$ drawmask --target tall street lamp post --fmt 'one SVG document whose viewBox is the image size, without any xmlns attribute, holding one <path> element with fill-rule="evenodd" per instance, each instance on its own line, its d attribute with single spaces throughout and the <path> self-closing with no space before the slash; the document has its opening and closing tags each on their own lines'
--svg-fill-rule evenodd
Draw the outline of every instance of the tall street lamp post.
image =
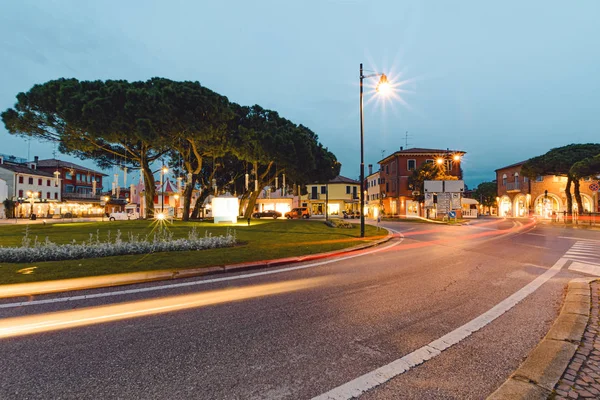
<svg viewBox="0 0 600 400">
<path fill-rule="evenodd" d="M 163 187 L 164 183 L 164 176 L 168 173 L 168 169 L 167 167 L 163 165 L 161 169 L 160 179 L 160 183 L 161 203 L 161 215 L 164 211 L 164 189 Z"/>
<path fill-rule="evenodd" d="M 363 81 L 365 78 L 376 77 L 381 77 L 377 86 L 377 91 L 383 94 L 387 94 L 391 89 L 391 88 L 386 75 L 382 73 L 375 73 L 367 75 L 363 75 L 363 64 L 360 62 L 360 138 L 360 194 L 361 198 L 360 203 L 360 216 L 361 221 L 360 228 L 360 237 L 364 237 L 365 235 L 364 201 L 364 137 L 363 110 Z"/>
</svg>

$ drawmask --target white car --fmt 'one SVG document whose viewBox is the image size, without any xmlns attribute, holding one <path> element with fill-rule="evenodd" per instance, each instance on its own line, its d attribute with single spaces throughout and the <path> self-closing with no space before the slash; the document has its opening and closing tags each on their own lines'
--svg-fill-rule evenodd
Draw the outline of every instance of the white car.
<svg viewBox="0 0 600 400">
<path fill-rule="evenodd" d="M 134 212 L 129 213 L 124 211 L 122 212 L 114 212 L 109 215 L 109 219 L 110 221 L 121 220 L 132 220 L 139 219 L 139 214 Z"/>
</svg>

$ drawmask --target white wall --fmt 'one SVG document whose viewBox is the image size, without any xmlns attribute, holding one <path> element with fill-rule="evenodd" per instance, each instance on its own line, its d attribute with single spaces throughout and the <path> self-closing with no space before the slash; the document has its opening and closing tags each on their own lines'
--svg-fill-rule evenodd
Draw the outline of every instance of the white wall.
<svg viewBox="0 0 600 400">
<path fill-rule="evenodd" d="M 0 179 L 0 219 L 5 218 L 6 218 L 6 216 L 4 208 L 3 201 L 8 198 L 8 187 L 6 181 L 2 179 Z"/>
</svg>

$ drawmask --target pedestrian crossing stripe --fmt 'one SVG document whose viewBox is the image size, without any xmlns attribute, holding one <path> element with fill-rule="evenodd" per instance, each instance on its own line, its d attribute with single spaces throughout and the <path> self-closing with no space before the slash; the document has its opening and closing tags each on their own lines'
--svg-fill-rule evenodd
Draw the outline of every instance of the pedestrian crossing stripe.
<svg viewBox="0 0 600 400">
<path fill-rule="evenodd" d="M 572 260 L 569 270 L 571 270 L 597 276 L 600 276 L 600 246 L 597 244 L 588 242 L 578 241 L 565 253 L 564 258 Z"/>
</svg>

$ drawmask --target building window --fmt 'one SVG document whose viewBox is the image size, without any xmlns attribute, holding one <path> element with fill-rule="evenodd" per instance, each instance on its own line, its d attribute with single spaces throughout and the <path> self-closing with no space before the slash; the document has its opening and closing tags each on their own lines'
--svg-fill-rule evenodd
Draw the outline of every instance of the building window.
<svg viewBox="0 0 600 400">
<path fill-rule="evenodd" d="M 412 171 L 416 169 L 416 160 L 414 159 L 409 159 L 407 162 L 407 167 L 408 171 Z"/>
<path fill-rule="evenodd" d="M 389 190 L 389 183 L 384 184 L 386 185 L 386 192 L 390 191 Z"/>
<path fill-rule="evenodd" d="M 38 186 L 42 186 L 42 180 L 40 177 L 38 180 Z"/>
<path fill-rule="evenodd" d="M 350 194 L 350 186 L 346 186 L 346 194 Z"/>
<path fill-rule="evenodd" d="M 322 193 L 320 194 L 326 194 L 326 186 L 321 186 L 320 192 Z"/>
<path fill-rule="evenodd" d="M 505 186 L 506 186 L 507 180 L 507 176 L 505 173 L 502 178 L 502 185 Z"/>
<path fill-rule="evenodd" d="M 23 190 L 19 190 L 18 192 L 18 196 L 19 198 L 23 198 Z"/>
<path fill-rule="evenodd" d="M 542 182 L 543 180 L 543 176 L 537 176 L 536 178 L 536 182 Z"/>
<path fill-rule="evenodd" d="M 529 178 L 526 176 L 523 177 L 523 182 L 525 183 L 529 182 Z"/>
<path fill-rule="evenodd" d="M 48 186 L 51 186 L 51 182 L 48 178 L 47 183 L 46 185 Z"/>
<path fill-rule="evenodd" d="M 58 193 L 55 192 L 54 195 L 54 199 L 58 200 Z"/>
<path fill-rule="evenodd" d="M 18 182 L 21 184 L 23 184 L 24 181 L 23 176 L 19 176 Z"/>
<path fill-rule="evenodd" d="M 435 161 L 432 159 L 426 159 L 425 163 L 428 164 L 432 163 Z"/>
<path fill-rule="evenodd" d="M 453 167 L 453 163 L 452 160 L 445 160 L 445 165 L 446 171 L 452 171 Z"/>
<path fill-rule="evenodd" d="M 52 198 L 51 197 L 50 192 L 47 192 L 46 197 L 48 199 Z"/>
<path fill-rule="evenodd" d="M 389 165 L 386 165 L 386 169 L 385 167 L 386 170 L 386 174 L 389 174 Z"/>
<path fill-rule="evenodd" d="M 31 185 L 35 184 L 34 183 L 34 181 L 33 177 L 29 177 L 28 179 L 28 183 Z"/>
<path fill-rule="evenodd" d="M 66 172 L 65 177 L 65 179 L 72 179 L 72 173 L 70 172 Z"/>
</svg>

